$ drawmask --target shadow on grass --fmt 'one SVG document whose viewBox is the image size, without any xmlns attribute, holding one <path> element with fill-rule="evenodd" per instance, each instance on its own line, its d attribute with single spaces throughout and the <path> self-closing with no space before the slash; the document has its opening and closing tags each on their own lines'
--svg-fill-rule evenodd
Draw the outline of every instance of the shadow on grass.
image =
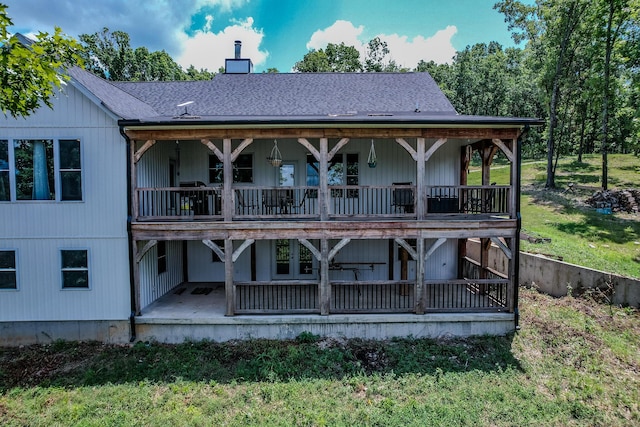
<svg viewBox="0 0 640 427">
<path fill-rule="evenodd" d="M 382 341 L 354 339 L 348 340 L 324 339 L 304 332 L 294 341 L 257 340 L 225 343 L 203 341 L 172 345 L 153 343 L 138 343 L 132 346 L 105 345 L 98 343 L 57 342 L 50 345 L 0 349 L 0 391 L 16 387 L 50 386 L 65 387 L 76 387 L 137 382 L 172 382 L 178 379 L 189 381 L 225 383 L 264 381 L 284 381 L 310 379 L 342 379 L 346 377 L 380 374 L 434 374 L 438 372 L 493 371 L 510 369 L 523 370 L 511 351 L 513 336 L 438 340 L 428 339 L 397 339 Z"/>
</svg>

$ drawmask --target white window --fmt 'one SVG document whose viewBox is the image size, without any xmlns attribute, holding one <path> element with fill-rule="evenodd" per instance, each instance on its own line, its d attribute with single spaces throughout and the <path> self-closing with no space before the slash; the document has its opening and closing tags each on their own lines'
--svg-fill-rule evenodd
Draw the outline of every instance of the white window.
<svg viewBox="0 0 640 427">
<path fill-rule="evenodd" d="M 61 250 L 62 289 L 89 289 L 88 250 L 75 250 Z"/>
<path fill-rule="evenodd" d="M 0 250 L 0 290 L 7 289 L 17 289 L 17 283 L 16 260 L 15 251 L 11 250 Z"/>
</svg>

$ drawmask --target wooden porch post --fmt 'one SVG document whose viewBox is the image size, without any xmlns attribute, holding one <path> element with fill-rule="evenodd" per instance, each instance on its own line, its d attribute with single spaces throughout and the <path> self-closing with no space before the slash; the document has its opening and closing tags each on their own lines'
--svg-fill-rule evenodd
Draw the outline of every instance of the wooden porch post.
<svg viewBox="0 0 640 427">
<path fill-rule="evenodd" d="M 137 221 L 139 216 L 139 205 L 137 187 L 137 178 L 136 167 L 137 163 L 135 159 L 136 141 L 132 140 L 130 144 L 130 176 L 130 189 L 131 193 L 132 213 L 132 221 Z"/>
<path fill-rule="evenodd" d="M 426 216 L 426 199 L 425 176 L 426 161 L 425 154 L 425 149 L 426 143 L 425 138 L 417 138 L 416 153 L 416 191 L 417 195 L 416 200 L 416 213 L 418 220 L 424 220 Z"/>
<path fill-rule="evenodd" d="M 233 187 L 233 174 L 231 138 L 225 138 L 223 141 L 223 211 L 224 221 L 232 221 L 234 209 L 232 185 Z M 232 252 L 224 253 L 230 257 Z"/>
<path fill-rule="evenodd" d="M 319 183 L 318 200 L 320 212 L 320 221 L 326 221 L 329 219 L 329 206 L 330 196 L 328 188 L 328 138 L 320 138 L 319 151 Z"/>
<path fill-rule="evenodd" d="M 489 253 L 491 246 L 491 238 L 481 238 L 480 241 L 481 245 L 480 250 L 480 264 L 479 279 L 487 279 L 487 269 L 489 262 Z M 485 294 L 486 290 L 486 286 L 483 284 L 479 286 L 479 290 L 480 294 Z"/>
<path fill-rule="evenodd" d="M 424 291 L 424 279 L 425 273 L 424 269 L 425 261 L 425 238 L 419 237 L 416 242 L 417 259 L 416 260 L 416 277 L 415 298 L 416 304 L 415 308 L 416 314 L 424 314 L 425 310 Z"/>
<path fill-rule="evenodd" d="M 320 265 L 320 287 L 319 291 L 320 295 L 320 315 L 328 315 L 330 311 L 330 303 L 331 293 L 329 275 L 329 241 L 323 238 L 320 242 L 320 250 L 321 254 Z"/>
<path fill-rule="evenodd" d="M 227 237 L 224 241 L 225 281 L 226 310 L 226 316 L 234 316 L 235 300 L 234 296 L 233 259 L 233 241 Z"/>
<path fill-rule="evenodd" d="M 132 264 L 134 284 L 133 300 L 134 298 L 134 311 L 136 316 L 140 316 L 141 312 L 140 297 L 140 274 L 139 261 L 140 263 L 139 255 L 137 240 L 131 239 Z"/>
</svg>

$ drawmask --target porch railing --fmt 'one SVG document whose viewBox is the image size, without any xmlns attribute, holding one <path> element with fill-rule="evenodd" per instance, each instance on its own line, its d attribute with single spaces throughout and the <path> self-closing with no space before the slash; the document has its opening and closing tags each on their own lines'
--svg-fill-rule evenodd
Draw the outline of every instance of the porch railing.
<svg viewBox="0 0 640 427">
<path fill-rule="evenodd" d="M 167 188 L 137 188 L 137 220 L 181 220 L 204 219 L 222 219 L 222 189 L 215 187 L 169 187 Z"/>
<path fill-rule="evenodd" d="M 351 218 L 416 218 L 416 188 L 412 185 L 392 185 L 388 186 L 330 186 L 328 194 L 329 215 L 331 219 Z M 317 187 L 302 186 L 294 187 L 252 187 L 237 187 L 232 192 L 233 220 L 264 219 L 276 220 L 296 218 L 320 220 L 320 208 Z M 192 219 L 221 220 L 224 201 L 221 187 L 171 187 L 167 188 L 136 188 L 137 220 L 188 220 Z M 429 186 L 425 187 L 426 215 L 459 214 L 473 215 L 484 214 L 504 216 L 510 214 L 510 202 L 511 190 L 509 186 Z"/>
<path fill-rule="evenodd" d="M 271 281 L 267 282 L 234 282 L 235 314 L 270 314 L 293 313 L 320 313 L 318 282 L 312 281 Z"/>
<path fill-rule="evenodd" d="M 331 285 L 331 299 L 330 310 L 334 313 L 382 313 L 415 312 L 415 283 L 407 281 L 333 281 Z"/>
</svg>

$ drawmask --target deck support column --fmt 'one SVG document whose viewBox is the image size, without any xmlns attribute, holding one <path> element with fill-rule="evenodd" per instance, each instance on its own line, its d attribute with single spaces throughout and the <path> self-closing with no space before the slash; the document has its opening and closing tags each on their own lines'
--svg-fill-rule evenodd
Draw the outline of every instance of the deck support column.
<svg viewBox="0 0 640 427">
<path fill-rule="evenodd" d="M 489 262 L 489 254 L 492 242 L 490 238 L 480 238 L 480 264 L 479 279 L 487 279 L 487 269 Z M 480 294 L 486 294 L 486 285 L 482 284 L 479 288 L 480 290 Z"/>
<path fill-rule="evenodd" d="M 234 209 L 232 185 L 233 187 L 233 175 L 232 152 L 232 148 L 231 139 L 225 138 L 223 141 L 223 193 L 222 197 L 223 203 L 223 213 L 224 221 L 232 221 Z M 225 252 L 230 258 L 232 251 L 230 252 Z"/>
<path fill-rule="evenodd" d="M 226 307 L 226 316 L 233 316 L 234 314 L 235 303 L 234 292 L 233 263 L 233 241 L 229 238 L 225 238 L 224 243 L 224 250 L 225 258 L 224 256 L 225 268 L 225 285 Z"/>
<path fill-rule="evenodd" d="M 417 138 L 416 153 L 416 195 L 417 193 L 416 202 L 416 214 L 418 220 L 424 220 L 426 216 L 426 198 L 425 179 L 426 157 L 425 151 L 426 143 L 425 138 Z"/>
<path fill-rule="evenodd" d="M 329 219 L 329 202 L 330 196 L 328 188 L 328 138 L 320 138 L 319 161 L 319 184 L 318 199 L 320 214 L 320 221 L 326 221 Z"/>
<path fill-rule="evenodd" d="M 321 239 L 320 244 L 320 251 L 321 255 L 320 264 L 320 287 L 319 291 L 320 301 L 320 315 L 328 315 L 330 311 L 330 303 L 331 293 L 329 275 L 329 241 L 326 239 Z"/>
<path fill-rule="evenodd" d="M 421 237 L 416 240 L 416 249 L 417 255 L 416 264 L 416 275 L 415 298 L 416 303 L 415 308 L 416 314 L 424 314 L 425 310 L 424 290 L 425 262 L 425 240 Z"/>
</svg>

